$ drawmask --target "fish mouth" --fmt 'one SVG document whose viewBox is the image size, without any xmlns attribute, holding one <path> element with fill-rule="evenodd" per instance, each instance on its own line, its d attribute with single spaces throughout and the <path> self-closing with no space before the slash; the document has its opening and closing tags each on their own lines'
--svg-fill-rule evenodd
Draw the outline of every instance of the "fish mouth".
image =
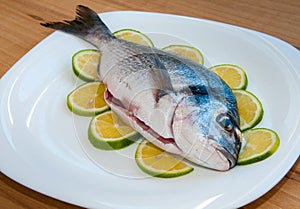
<svg viewBox="0 0 300 209">
<path fill-rule="evenodd" d="M 229 170 L 229 169 L 234 167 L 236 164 L 236 158 L 233 156 L 228 152 L 224 149 L 216 148 L 216 151 L 222 155 L 227 159 L 228 163 L 227 165 L 228 165 L 227 169 L 224 170 Z"/>
<path fill-rule="evenodd" d="M 135 129 L 137 125 L 140 133 L 141 129 L 144 134 L 145 132 L 153 138 L 162 143 L 160 144 L 156 144 L 153 140 L 149 140 L 152 142 L 157 145 L 161 147 L 162 145 L 171 144 L 175 146 L 177 148 L 173 149 L 167 151 L 177 154 L 181 154 L 182 152 L 178 146 L 177 145 L 174 138 L 166 138 L 162 136 L 159 134 L 149 126 L 142 121 L 133 114 L 131 108 L 127 109 L 123 103 L 118 99 L 113 96 L 109 90 L 106 90 L 104 94 L 104 98 L 106 102 L 111 108 L 117 112 L 121 113 L 121 120 Z"/>
<path fill-rule="evenodd" d="M 195 163 L 214 170 L 221 171 L 226 171 L 232 168 L 236 165 L 236 158 L 230 154 L 227 150 L 218 144 L 214 139 L 208 138 L 209 139 L 205 141 L 201 141 L 193 146 L 192 147 L 187 153 L 184 157 L 189 160 L 190 160 Z"/>
</svg>

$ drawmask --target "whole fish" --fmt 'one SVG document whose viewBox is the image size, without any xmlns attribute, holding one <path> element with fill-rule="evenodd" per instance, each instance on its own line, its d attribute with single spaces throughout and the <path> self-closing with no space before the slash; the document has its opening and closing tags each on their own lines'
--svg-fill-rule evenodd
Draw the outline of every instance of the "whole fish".
<svg viewBox="0 0 300 209">
<path fill-rule="evenodd" d="M 99 77 L 106 86 L 105 99 L 107 103 L 118 116 L 147 139 L 157 146 L 167 151 L 181 156 L 199 165 L 216 170 L 225 171 L 235 166 L 241 145 L 241 132 L 239 128 L 239 117 L 235 98 L 229 87 L 214 73 L 203 66 L 183 57 L 157 49 L 132 43 L 116 38 L 95 12 L 84 6 L 78 5 L 77 10 L 77 15 L 74 21 L 54 22 L 43 23 L 41 25 L 69 33 L 79 37 L 91 43 L 101 51 L 101 58 L 98 73 Z"/>
</svg>

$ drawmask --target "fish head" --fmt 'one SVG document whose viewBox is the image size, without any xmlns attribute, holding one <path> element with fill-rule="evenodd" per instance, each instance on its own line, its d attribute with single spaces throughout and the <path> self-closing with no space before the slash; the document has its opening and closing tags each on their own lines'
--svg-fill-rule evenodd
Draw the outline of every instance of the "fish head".
<svg viewBox="0 0 300 209">
<path fill-rule="evenodd" d="M 224 102 L 217 100 L 213 100 L 206 95 L 191 95 L 183 98 L 178 104 L 175 111 L 172 125 L 175 142 L 184 154 L 185 158 L 209 168 L 223 171 L 228 170 L 236 165 L 241 144 L 242 135 L 239 126 L 239 118 L 236 110 L 232 109 L 232 107 L 224 104 Z"/>
</svg>

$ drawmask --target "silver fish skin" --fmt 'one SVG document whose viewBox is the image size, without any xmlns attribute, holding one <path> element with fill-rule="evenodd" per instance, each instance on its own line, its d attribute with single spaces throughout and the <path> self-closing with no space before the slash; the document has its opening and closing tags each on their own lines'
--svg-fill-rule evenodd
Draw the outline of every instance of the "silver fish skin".
<svg viewBox="0 0 300 209">
<path fill-rule="evenodd" d="M 75 20 L 71 21 L 42 23 L 41 25 L 69 33 L 79 37 L 91 43 L 101 51 L 101 58 L 98 73 L 99 77 L 106 86 L 105 100 L 114 112 L 125 122 L 154 144 L 167 151 L 187 159 L 199 165 L 216 170 L 223 171 L 229 170 L 236 165 L 241 144 L 242 135 L 239 126 L 239 117 L 235 98 L 229 87 L 214 73 L 203 66 L 180 56 L 154 48 L 148 47 L 117 39 L 94 11 L 80 4 L 77 8 L 77 15 Z"/>
</svg>

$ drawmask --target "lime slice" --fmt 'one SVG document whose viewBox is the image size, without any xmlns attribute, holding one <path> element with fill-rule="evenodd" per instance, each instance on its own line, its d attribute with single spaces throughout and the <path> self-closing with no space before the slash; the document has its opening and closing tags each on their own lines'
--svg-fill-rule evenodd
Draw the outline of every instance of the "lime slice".
<svg viewBox="0 0 300 209">
<path fill-rule="evenodd" d="M 202 53 L 196 48 L 191 46 L 181 45 L 170 45 L 168 46 L 163 48 L 163 50 L 174 53 L 192 60 L 203 65 L 204 63 L 204 59 Z"/>
<path fill-rule="evenodd" d="M 144 140 L 138 145 L 135 156 L 137 164 L 141 170 L 150 175 L 155 177 L 166 178 L 170 178 L 182 176 L 187 174 L 194 170 L 189 166 L 180 160 L 169 154 L 165 151 L 155 146 L 151 143 L 146 140 Z"/>
<path fill-rule="evenodd" d="M 69 109 L 74 113 L 78 115 L 85 116 L 94 116 L 109 109 L 107 105 L 104 100 L 104 95 L 105 87 L 103 83 L 101 82 L 92 82 L 90 83 L 86 83 L 78 87 L 70 93 L 68 94 L 67 99 L 67 104 Z"/>
<path fill-rule="evenodd" d="M 139 31 L 131 29 L 122 29 L 113 33 L 117 38 L 132 42 L 138 44 L 153 47 L 154 45 L 150 38 L 146 35 Z"/>
<path fill-rule="evenodd" d="M 121 149 L 128 146 L 138 139 L 140 135 L 130 127 L 126 125 L 111 111 L 107 111 L 93 118 L 90 123 L 88 131 L 88 136 L 89 140 L 93 146 L 99 149 L 108 150 L 116 150 Z"/>
<path fill-rule="evenodd" d="M 222 65 L 217 65 L 210 68 L 210 69 L 223 79 L 226 84 L 232 89 L 246 89 L 248 81 L 247 82 L 247 77 L 245 71 L 240 67 L 236 65 L 228 64 L 220 64 Z"/>
<path fill-rule="evenodd" d="M 254 127 L 255 126 L 262 120 L 264 111 L 261 103 L 257 97 L 253 94 L 248 91 L 242 90 L 233 90 L 233 92 L 236 98 L 237 102 L 238 111 L 240 118 L 240 129 L 243 131 Z"/>
<path fill-rule="evenodd" d="M 278 149 L 280 142 L 279 138 L 277 134 L 277 133 L 272 130 L 264 128 L 257 128 L 255 129 L 251 129 L 244 132 L 243 135 L 246 142 L 245 146 L 241 152 L 240 152 L 238 160 L 238 165 L 245 165 L 258 162 L 263 160 L 270 156 Z"/>
<path fill-rule="evenodd" d="M 98 81 L 97 71 L 100 59 L 100 52 L 96 50 L 92 49 L 86 49 L 76 52 L 72 57 L 72 62 L 73 72 L 81 79 L 85 81 Z"/>
</svg>

